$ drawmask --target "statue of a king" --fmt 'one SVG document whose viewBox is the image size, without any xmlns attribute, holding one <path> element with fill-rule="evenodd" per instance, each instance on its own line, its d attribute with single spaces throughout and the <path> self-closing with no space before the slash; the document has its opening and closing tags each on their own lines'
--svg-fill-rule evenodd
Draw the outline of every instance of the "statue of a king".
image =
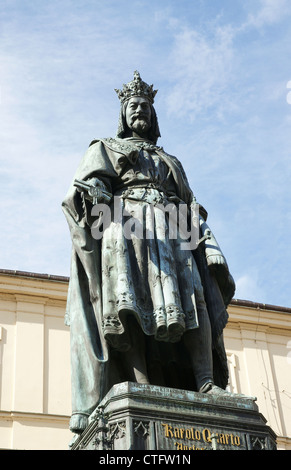
<svg viewBox="0 0 291 470">
<path fill-rule="evenodd" d="M 72 413 L 70 424 L 72 432 L 81 433 L 87 425 L 89 416 L 114 384 L 129 381 L 196 391 L 201 393 L 224 394 L 228 379 L 228 372 L 222 332 L 228 320 L 227 307 L 234 294 L 235 286 L 226 261 L 214 236 L 206 223 L 207 212 L 195 199 L 180 161 L 157 145 L 160 134 L 156 113 L 153 104 L 156 91 L 142 80 L 139 73 L 135 71 L 133 80 L 116 91 L 121 102 L 118 130 L 116 138 L 100 138 L 92 141 L 79 166 L 63 203 L 63 209 L 69 226 L 72 242 L 71 270 L 67 303 L 66 320 L 70 326 L 71 334 Z M 194 219 L 198 221 L 198 238 L 194 244 L 186 244 Z"/>
</svg>

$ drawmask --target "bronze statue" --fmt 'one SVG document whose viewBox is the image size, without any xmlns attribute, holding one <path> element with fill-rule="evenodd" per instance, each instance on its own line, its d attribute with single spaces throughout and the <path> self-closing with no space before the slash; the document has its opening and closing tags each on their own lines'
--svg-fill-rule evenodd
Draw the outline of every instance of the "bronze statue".
<svg viewBox="0 0 291 470">
<path fill-rule="evenodd" d="M 72 258 L 66 317 L 71 329 L 72 413 L 69 429 L 80 434 L 86 426 L 89 416 L 112 386 L 125 380 L 214 394 L 224 394 L 228 379 L 227 363 L 222 334 L 228 318 L 226 308 L 234 294 L 235 286 L 224 257 L 212 233 L 206 223 L 207 213 L 197 202 L 190 188 L 181 163 L 156 144 L 160 133 L 156 114 L 153 104 L 156 90 L 142 81 L 139 72 L 134 72 L 134 79 L 117 92 L 121 105 L 117 137 L 93 140 L 78 168 L 63 204 L 63 209 L 69 225 L 72 241 Z M 191 227 L 194 208 L 199 208 L 199 240 L 193 249 L 184 249 L 185 234 L 178 223 L 173 237 L 169 228 L 171 216 L 162 209 L 167 206 L 173 208 L 185 208 L 187 227 Z"/>
</svg>

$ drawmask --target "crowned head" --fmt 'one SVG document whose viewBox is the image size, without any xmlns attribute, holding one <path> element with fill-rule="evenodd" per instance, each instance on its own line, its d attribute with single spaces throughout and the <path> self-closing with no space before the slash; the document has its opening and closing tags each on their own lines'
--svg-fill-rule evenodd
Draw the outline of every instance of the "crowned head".
<svg viewBox="0 0 291 470">
<path fill-rule="evenodd" d="M 137 135 L 150 140 L 155 143 L 160 135 L 160 133 L 156 113 L 153 106 L 154 100 L 157 90 L 153 90 L 153 85 L 149 85 L 141 79 L 139 72 L 135 71 L 134 74 L 134 78 L 131 82 L 124 84 L 121 90 L 115 89 L 116 92 L 121 103 L 121 109 L 117 137 L 123 138 L 132 135 Z"/>
<path fill-rule="evenodd" d="M 142 80 L 138 71 L 134 71 L 134 77 L 132 81 L 126 84 L 124 84 L 122 90 L 116 89 L 115 90 L 122 104 L 127 100 L 133 97 L 143 97 L 148 99 L 151 104 L 155 103 L 154 102 L 154 98 L 157 92 L 158 91 L 153 89 L 153 85 L 149 85 Z"/>
</svg>

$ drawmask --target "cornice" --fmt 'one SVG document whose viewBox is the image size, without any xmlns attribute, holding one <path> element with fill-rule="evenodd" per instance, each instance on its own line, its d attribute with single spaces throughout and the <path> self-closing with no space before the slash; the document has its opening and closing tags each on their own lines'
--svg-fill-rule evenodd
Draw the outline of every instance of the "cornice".
<svg viewBox="0 0 291 470">
<path fill-rule="evenodd" d="M 20 278 L 30 280 L 46 281 L 50 283 L 65 285 L 68 285 L 69 281 L 69 277 L 67 276 L 54 275 L 42 273 L 38 273 L 25 271 L 17 270 L 0 269 L 0 286 L 1 284 L 1 277 L 9 277 Z M 285 314 L 291 314 L 291 308 L 287 307 L 268 304 L 246 300 L 238 299 L 233 299 L 230 304 L 230 307 L 235 306 L 255 310 L 259 310 L 277 312 Z"/>
</svg>

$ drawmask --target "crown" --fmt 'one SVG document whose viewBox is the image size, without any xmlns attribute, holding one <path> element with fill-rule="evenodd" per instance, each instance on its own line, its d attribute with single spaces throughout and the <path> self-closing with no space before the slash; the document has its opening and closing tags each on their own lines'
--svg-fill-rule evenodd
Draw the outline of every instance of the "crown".
<svg viewBox="0 0 291 470">
<path fill-rule="evenodd" d="M 134 96 L 140 96 L 145 97 L 152 103 L 154 102 L 154 98 L 158 90 L 153 90 L 153 85 L 148 85 L 142 80 L 138 71 L 134 71 L 134 77 L 133 81 L 123 85 L 123 89 L 121 90 L 115 89 L 119 99 L 120 99 L 121 103 Z"/>
</svg>

